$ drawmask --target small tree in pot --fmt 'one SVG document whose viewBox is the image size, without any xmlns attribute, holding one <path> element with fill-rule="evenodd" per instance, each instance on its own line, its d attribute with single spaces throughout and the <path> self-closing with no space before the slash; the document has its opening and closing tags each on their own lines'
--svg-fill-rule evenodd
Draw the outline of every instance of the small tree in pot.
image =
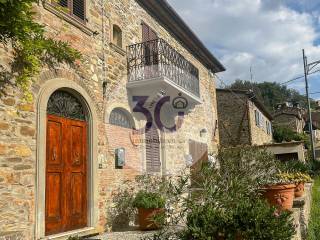
<svg viewBox="0 0 320 240">
<path fill-rule="evenodd" d="M 161 194 L 142 190 L 137 193 L 133 202 L 133 206 L 137 208 L 138 210 L 138 214 L 139 226 L 141 230 L 154 230 L 160 228 L 163 223 L 165 219 L 165 214 L 164 210 L 165 204 L 165 198 L 161 196 Z"/>
</svg>

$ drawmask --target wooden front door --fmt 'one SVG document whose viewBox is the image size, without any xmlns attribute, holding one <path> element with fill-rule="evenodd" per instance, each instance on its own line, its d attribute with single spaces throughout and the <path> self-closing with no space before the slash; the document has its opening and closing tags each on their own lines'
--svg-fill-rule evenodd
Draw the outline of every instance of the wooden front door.
<svg viewBox="0 0 320 240">
<path fill-rule="evenodd" d="M 86 227 L 87 225 L 87 204 L 88 200 L 87 191 L 87 124 L 85 121 L 75 120 L 48 114 L 47 117 L 46 168 L 45 215 L 45 234 L 49 235 Z"/>
</svg>

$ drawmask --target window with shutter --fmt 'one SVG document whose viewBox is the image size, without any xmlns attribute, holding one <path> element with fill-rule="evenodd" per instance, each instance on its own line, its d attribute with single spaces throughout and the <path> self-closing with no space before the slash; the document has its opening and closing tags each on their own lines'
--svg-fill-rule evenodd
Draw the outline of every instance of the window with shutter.
<svg viewBox="0 0 320 240">
<path fill-rule="evenodd" d="M 254 112 L 255 112 L 255 120 L 256 126 L 259 126 L 259 113 L 256 109 Z"/>
<path fill-rule="evenodd" d="M 73 10 L 72 8 L 73 14 L 74 15 L 80 19 L 84 21 L 85 19 L 85 1 L 83 0 L 73 0 L 72 2 L 73 4 L 72 3 Z"/>
<path fill-rule="evenodd" d="M 144 23 L 142 23 L 142 41 L 144 42 L 148 42 L 148 44 L 145 44 L 144 53 L 145 59 L 145 63 L 147 66 L 152 65 L 157 65 L 159 61 L 158 60 L 159 56 L 158 55 L 158 42 L 152 40 L 156 40 L 158 38 L 157 34 L 151 27 Z"/>
<path fill-rule="evenodd" d="M 54 3 L 56 3 L 62 7 L 63 7 L 69 10 L 67 11 L 70 15 L 83 22 L 85 22 L 86 18 L 85 9 L 85 0 L 59 0 L 58 2 L 54 0 L 51 1 Z"/>
<path fill-rule="evenodd" d="M 148 173 L 159 173 L 161 170 L 160 151 L 160 140 L 159 135 L 157 129 L 153 126 L 145 133 L 146 143 L 146 169 Z"/>
</svg>

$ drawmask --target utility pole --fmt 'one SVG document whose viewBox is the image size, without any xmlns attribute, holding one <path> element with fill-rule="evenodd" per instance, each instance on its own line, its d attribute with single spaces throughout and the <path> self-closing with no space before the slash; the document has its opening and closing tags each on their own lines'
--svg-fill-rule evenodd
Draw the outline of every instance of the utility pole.
<svg viewBox="0 0 320 240">
<path fill-rule="evenodd" d="M 304 69 L 304 74 L 306 89 L 306 94 L 308 107 L 309 123 L 310 138 L 311 142 L 312 159 L 313 161 L 316 160 L 315 148 L 314 143 L 313 126 L 312 117 L 310 100 L 309 93 L 308 75 L 310 71 L 310 70 L 320 63 L 320 61 L 314 62 L 308 64 L 304 49 L 302 51 L 303 55 Z"/>
</svg>

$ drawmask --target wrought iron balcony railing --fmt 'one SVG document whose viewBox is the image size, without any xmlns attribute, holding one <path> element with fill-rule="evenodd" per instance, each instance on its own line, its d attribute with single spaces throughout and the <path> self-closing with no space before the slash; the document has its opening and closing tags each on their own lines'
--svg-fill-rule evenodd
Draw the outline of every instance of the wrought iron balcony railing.
<svg viewBox="0 0 320 240">
<path fill-rule="evenodd" d="M 149 80 L 154 78 L 165 77 L 182 88 L 198 97 L 200 96 L 199 89 L 199 72 L 197 68 L 186 59 L 163 39 L 157 39 L 132 45 L 127 47 L 127 64 L 128 68 L 129 82 L 133 82 L 145 80 Z"/>
</svg>

